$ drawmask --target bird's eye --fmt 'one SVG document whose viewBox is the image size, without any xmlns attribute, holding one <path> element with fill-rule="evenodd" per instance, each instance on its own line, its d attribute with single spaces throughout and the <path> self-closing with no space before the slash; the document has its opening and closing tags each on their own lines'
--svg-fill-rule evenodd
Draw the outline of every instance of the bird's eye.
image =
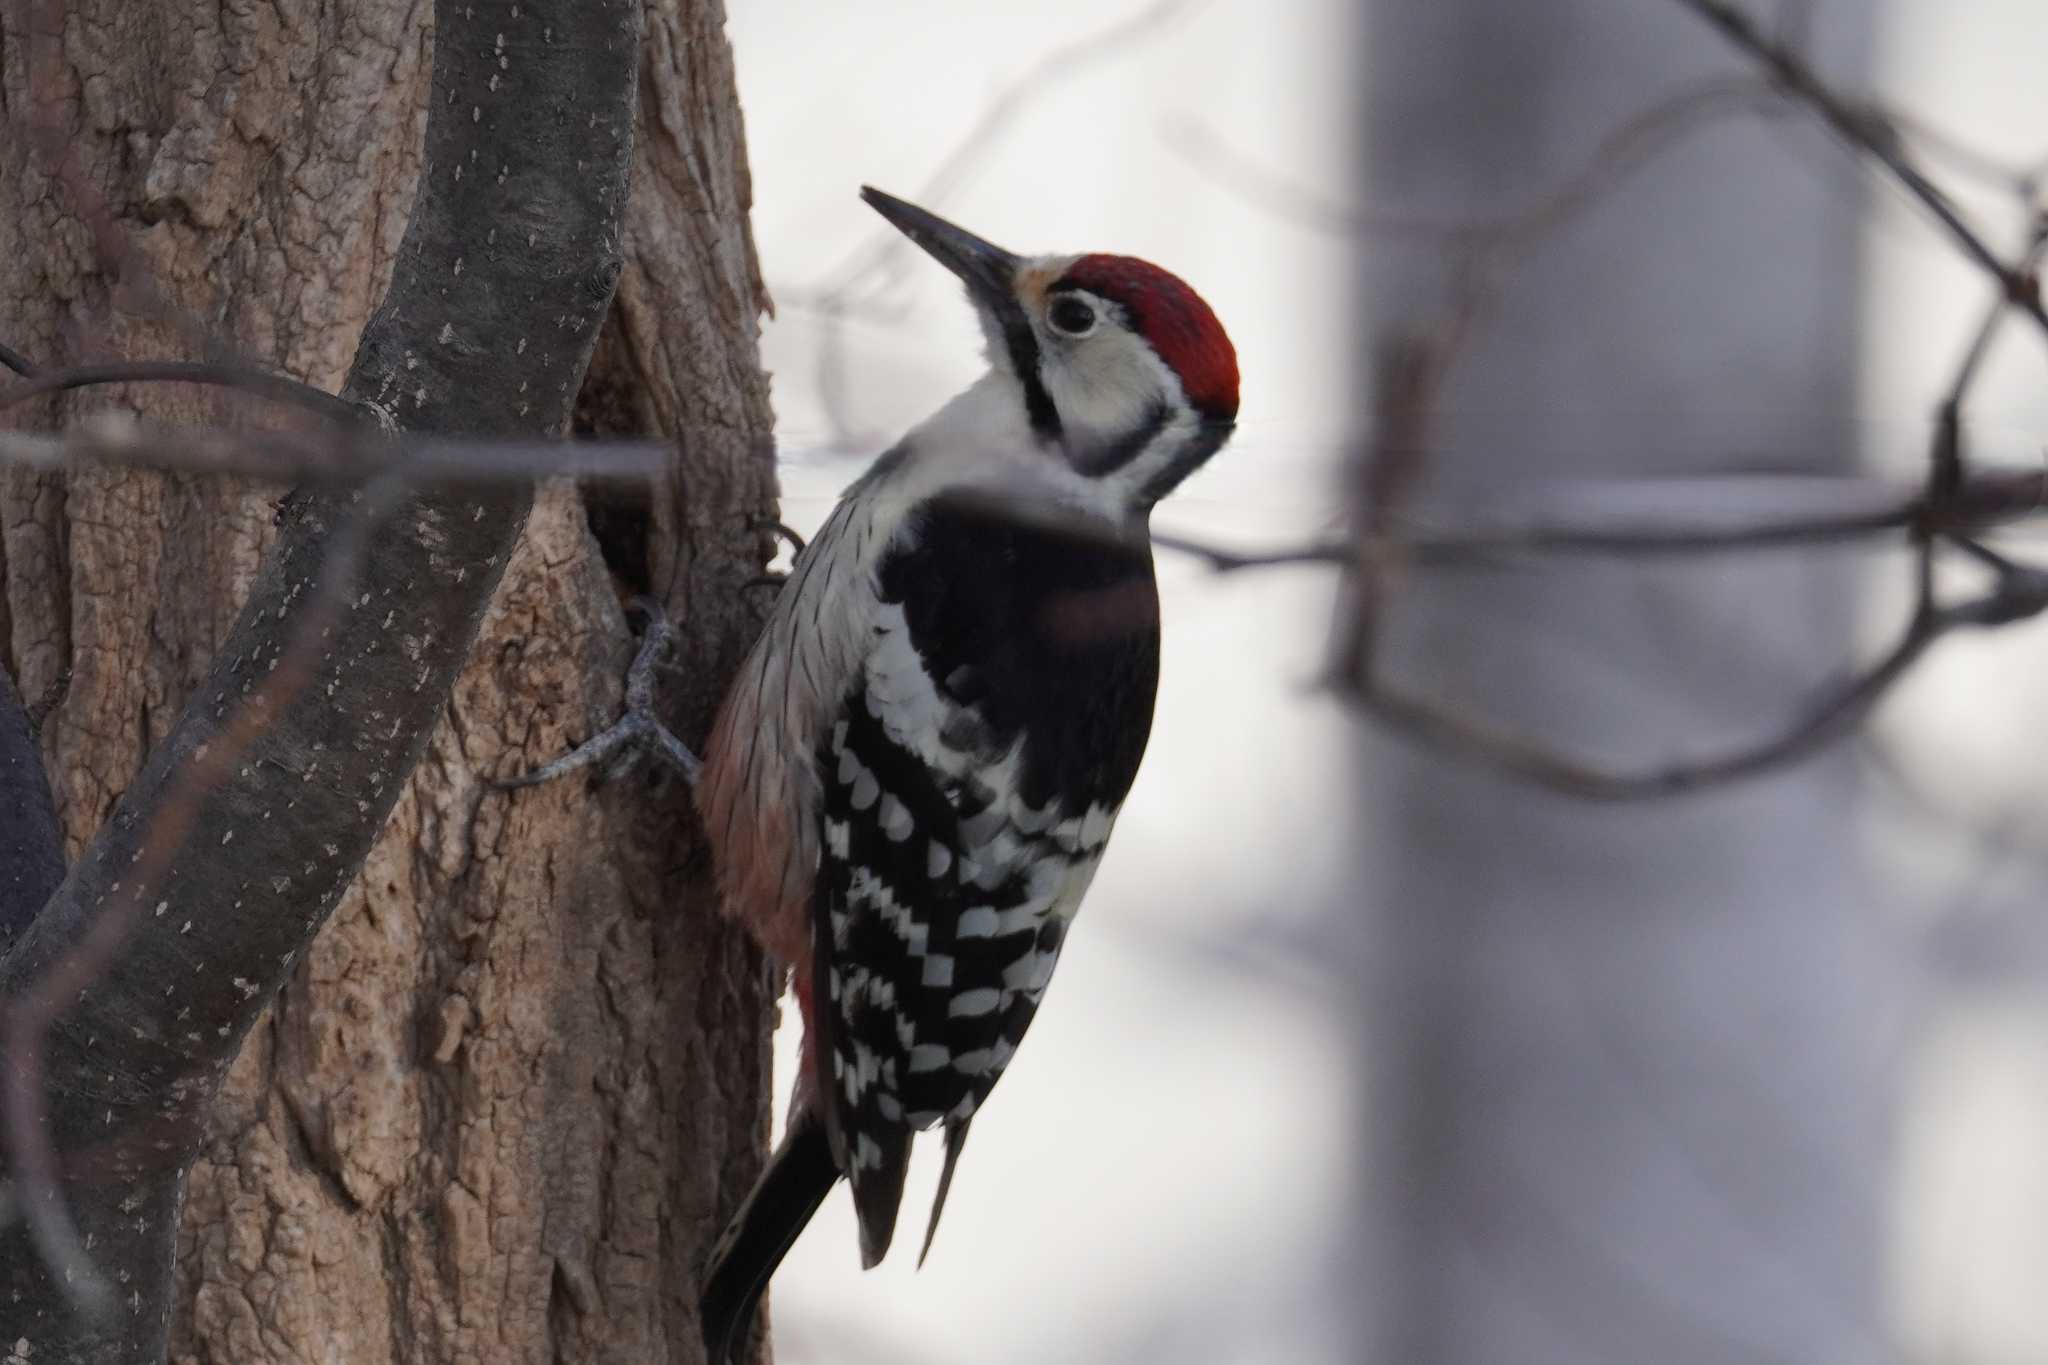
<svg viewBox="0 0 2048 1365">
<path fill-rule="evenodd" d="M 1097 322 L 1097 313 L 1090 304 L 1079 298 L 1070 295 L 1056 298 L 1051 305 L 1048 314 L 1051 325 L 1057 331 L 1070 336 L 1084 336 L 1093 330 Z"/>
</svg>

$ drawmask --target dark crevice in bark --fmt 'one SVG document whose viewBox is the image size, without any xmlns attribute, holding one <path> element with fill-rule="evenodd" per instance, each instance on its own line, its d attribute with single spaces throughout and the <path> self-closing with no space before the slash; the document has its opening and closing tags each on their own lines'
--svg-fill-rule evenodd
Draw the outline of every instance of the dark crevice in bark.
<svg viewBox="0 0 2048 1365">
<path fill-rule="evenodd" d="M 652 519 L 652 499 L 645 490 L 632 489 L 616 484 L 602 487 L 586 484 L 581 487 L 587 521 L 604 562 L 623 596 L 646 595 L 652 588 L 649 554 Z"/>
<path fill-rule="evenodd" d="M 417 1358 L 418 1353 L 409 1347 L 407 1336 L 408 1323 L 406 1310 L 410 1294 L 410 1273 L 400 1252 L 401 1232 L 390 1215 L 380 1221 L 378 1237 L 384 1270 L 383 1283 L 387 1299 L 387 1318 L 389 1325 L 389 1359 L 394 1362 Z"/>
<path fill-rule="evenodd" d="M 586 482 L 579 487 L 589 528 L 622 596 L 651 592 L 650 538 L 653 532 L 653 490 L 615 482 Z M 616 305 L 606 320 L 577 400 L 573 431 L 580 437 L 619 438 L 644 436 L 655 429 L 630 358 L 620 339 L 621 319 Z"/>
<path fill-rule="evenodd" d="M 360 1202 L 352 1195 L 330 1156 L 330 1145 L 322 1140 L 314 1125 L 318 1121 L 288 1087 L 273 1087 L 269 1103 L 278 1107 L 285 1120 L 281 1127 L 288 1154 L 314 1176 L 327 1196 L 343 1207 L 353 1210 L 360 1209 Z M 277 998 L 269 1018 L 272 1037 L 270 1054 L 275 1067 L 288 1052 L 283 1038 L 287 985 Z"/>
<path fill-rule="evenodd" d="M 9 565 L 4 533 L 0 533 L 0 671 L 5 671 L 11 675 L 18 675 L 19 662 L 15 657 L 13 647 L 13 622 L 9 591 Z"/>
<path fill-rule="evenodd" d="M 61 840 L 52 794 L 28 711 L 9 671 L 0 667 L 0 954 L 4 954 L 56 890 L 64 875 Z"/>
</svg>

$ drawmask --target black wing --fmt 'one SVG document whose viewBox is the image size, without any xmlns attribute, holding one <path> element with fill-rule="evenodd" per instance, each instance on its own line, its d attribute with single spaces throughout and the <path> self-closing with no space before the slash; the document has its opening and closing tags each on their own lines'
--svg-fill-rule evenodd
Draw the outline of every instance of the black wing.
<svg viewBox="0 0 2048 1365">
<path fill-rule="evenodd" d="M 866 1263 L 878 1262 L 892 1239 L 912 1133 L 946 1121 L 954 1159 L 967 1122 L 995 1084 L 1031 1021 L 1148 738 L 1158 670 L 1157 599 L 1149 550 L 1067 535 L 945 502 L 920 509 L 912 544 L 890 552 L 878 576 L 884 610 L 859 683 L 849 692 L 817 758 L 825 796 L 814 927 L 825 1007 L 817 1011 L 817 1072 L 834 1147 L 853 1186 Z"/>
</svg>

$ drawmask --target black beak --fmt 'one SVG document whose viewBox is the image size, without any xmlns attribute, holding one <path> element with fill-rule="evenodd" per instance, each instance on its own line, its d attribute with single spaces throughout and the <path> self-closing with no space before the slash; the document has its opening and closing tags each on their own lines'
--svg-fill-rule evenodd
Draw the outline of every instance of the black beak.
<svg viewBox="0 0 2048 1365">
<path fill-rule="evenodd" d="M 1019 381 L 1033 430 L 1048 442 L 1060 439 L 1061 420 L 1040 376 L 1040 352 L 1030 319 L 1016 292 L 1016 277 L 1024 259 L 971 234 L 925 210 L 870 187 L 862 187 L 862 198 L 889 222 L 964 282 L 971 298 L 984 315 L 984 325 L 999 333 L 1011 368 Z"/>
<path fill-rule="evenodd" d="M 921 208 L 868 186 L 861 189 L 863 199 L 902 233 L 961 279 L 977 303 L 1004 318 L 1016 310 L 1014 284 L 1021 257 L 979 238 Z"/>
</svg>

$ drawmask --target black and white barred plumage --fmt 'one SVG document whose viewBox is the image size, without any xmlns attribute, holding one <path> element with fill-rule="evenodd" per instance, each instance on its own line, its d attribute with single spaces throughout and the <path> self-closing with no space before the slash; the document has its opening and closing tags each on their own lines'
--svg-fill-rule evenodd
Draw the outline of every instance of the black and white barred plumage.
<svg viewBox="0 0 2048 1365">
<path fill-rule="evenodd" d="M 1016 1052 L 1037 1010 L 1148 741 L 1159 666 L 1158 600 L 1145 524 L 1150 508 L 1227 440 L 1236 407 L 1236 363 L 1213 313 L 1175 276 L 1124 256 L 1016 258 L 899 201 L 868 192 L 877 209 L 966 281 L 989 338 L 991 370 L 881 459 L 851 488 L 804 553 L 719 714 L 698 793 L 726 908 L 791 969 L 807 1035 L 787 1138 L 714 1256 L 701 1311 L 714 1362 L 733 1357 L 766 1279 L 831 1184 L 843 1174 L 853 1187 L 865 1265 L 878 1262 L 892 1243 L 912 1136 L 941 1127 L 947 1162 L 926 1235 L 928 1250 L 970 1123 Z"/>
<path fill-rule="evenodd" d="M 859 681 L 848 690 L 817 761 L 824 780 L 824 841 L 816 899 L 818 960 L 830 967 L 818 1029 L 834 1077 L 826 1116 L 840 1131 L 870 1260 L 889 1244 L 910 1132 L 943 1122 L 962 1131 L 1015 1052 L 1049 982 L 1069 923 L 1093 875 L 1148 738 L 1158 669 L 1157 596 L 1146 548 L 1077 536 L 938 497 L 912 510 L 914 533 L 882 560 L 875 642 Z"/>
</svg>

